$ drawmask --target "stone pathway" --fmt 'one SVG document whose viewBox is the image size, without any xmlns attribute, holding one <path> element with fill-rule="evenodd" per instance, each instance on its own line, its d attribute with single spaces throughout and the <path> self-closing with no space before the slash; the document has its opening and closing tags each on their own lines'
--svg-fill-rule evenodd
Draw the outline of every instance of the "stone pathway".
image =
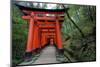
<svg viewBox="0 0 100 67">
<path fill-rule="evenodd" d="M 55 47 L 50 45 L 51 46 L 48 46 L 42 50 L 42 52 L 39 58 L 33 63 L 31 64 L 42 64 L 55 63 L 60 63 L 60 62 L 56 60 L 56 48 Z"/>
</svg>

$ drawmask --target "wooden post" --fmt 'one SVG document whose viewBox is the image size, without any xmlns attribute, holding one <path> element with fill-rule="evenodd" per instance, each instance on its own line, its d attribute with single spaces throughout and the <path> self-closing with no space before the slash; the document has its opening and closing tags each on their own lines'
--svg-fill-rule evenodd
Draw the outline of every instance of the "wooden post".
<svg viewBox="0 0 100 67">
<path fill-rule="evenodd" d="M 37 26 L 35 25 L 34 33 L 33 44 L 33 49 L 35 49 L 40 48 L 39 39 L 39 31 L 37 30 L 39 30 Z"/>
<path fill-rule="evenodd" d="M 57 45 L 58 49 L 62 49 L 62 42 L 61 37 L 60 26 L 57 18 L 56 20 L 56 35 Z"/>
<path fill-rule="evenodd" d="M 32 45 L 33 35 L 33 31 L 34 23 L 33 18 L 30 18 L 29 27 L 28 36 L 27 45 L 26 52 L 31 52 L 32 50 Z"/>
<path fill-rule="evenodd" d="M 35 45 L 36 41 L 36 31 L 35 33 L 36 29 L 36 26 L 34 24 L 33 36 L 33 50 L 37 49 L 36 48 L 36 43 Z"/>
</svg>

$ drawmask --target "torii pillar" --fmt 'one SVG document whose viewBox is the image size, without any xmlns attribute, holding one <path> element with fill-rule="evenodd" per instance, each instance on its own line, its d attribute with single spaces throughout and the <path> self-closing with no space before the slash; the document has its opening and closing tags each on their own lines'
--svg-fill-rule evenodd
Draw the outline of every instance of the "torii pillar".
<svg viewBox="0 0 100 67">
<path fill-rule="evenodd" d="M 33 32 L 35 24 L 34 26 L 34 19 L 33 21 L 34 15 L 33 11 L 31 14 L 31 16 L 22 16 L 23 19 L 28 20 L 29 20 L 29 27 L 28 36 L 26 49 L 25 58 L 28 58 L 32 56 L 33 44 L 33 35 L 34 33 Z"/>
</svg>

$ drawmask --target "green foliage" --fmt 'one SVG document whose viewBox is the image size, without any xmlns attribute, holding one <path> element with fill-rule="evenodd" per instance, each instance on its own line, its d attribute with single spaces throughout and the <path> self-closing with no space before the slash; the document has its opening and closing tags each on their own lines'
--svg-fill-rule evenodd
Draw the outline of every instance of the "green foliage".
<svg viewBox="0 0 100 67">
<path fill-rule="evenodd" d="M 63 43 L 65 51 L 65 53 L 68 52 L 72 57 L 73 58 L 77 60 L 78 61 L 95 61 L 96 59 L 96 47 L 95 36 L 97 36 L 93 33 L 95 33 L 96 21 L 96 7 L 94 6 L 90 6 L 74 5 L 69 5 L 68 8 L 69 6 L 69 10 L 68 12 L 71 18 L 80 29 L 84 34 L 85 36 L 85 38 L 81 37 L 81 35 L 77 28 L 76 28 L 70 20 L 66 14 L 65 17 L 65 22 L 64 20 L 62 27 L 63 25 L 62 29 L 62 33 Z M 68 41 L 64 41 L 68 35 L 69 36 L 71 37 L 70 40 L 71 41 L 66 42 Z M 89 41 L 92 39 L 94 39 L 93 41 Z M 88 40 L 89 42 L 89 43 L 87 42 Z M 84 44 L 85 42 L 85 46 Z M 69 42 L 71 43 L 68 43 Z"/>
<path fill-rule="evenodd" d="M 26 45 L 25 47 L 27 38 L 28 27 L 27 24 L 24 20 L 23 21 L 21 17 L 22 15 L 22 14 L 18 8 L 17 6 L 13 5 L 12 13 L 13 11 L 12 16 L 12 63 L 16 65 L 17 64 L 21 62 L 22 60 L 23 62 L 23 58 L 25 51 Z"/>
</svg>

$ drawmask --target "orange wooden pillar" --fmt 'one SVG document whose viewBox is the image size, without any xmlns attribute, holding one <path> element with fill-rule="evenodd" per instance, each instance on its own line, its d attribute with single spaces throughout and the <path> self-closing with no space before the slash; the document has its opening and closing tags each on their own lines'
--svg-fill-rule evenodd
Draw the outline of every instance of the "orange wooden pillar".
<svg viewBox="0 0 100 67">
<path fill-rule="evenodd" d="M 63 49 L 62 46 L 62 42 L 60 29 L 60 25 L 57 18 L 56 21 L 56 35 L 57 45 L 58 49 Z"/>
<path fill-rule="evenodd" d="M 34 32 L 36 32 L 35 36 L 36 34 L 36 48 L 40 48 L 40 44 L 39 37 L 39 27 L 37 25 L 36 28 Z"/>
<path fill-rule="evenodd" d="M 42 32 L 41 43 L 42 47 L 44 47 L 46 43 L 46 36 L 45 32 Z"/>
<path fill-rule="evenodd" d="M 37 49 L 36 48 L 36 43 L 35 45 L 36 41 L 36 31 L 35 33 L 36 29 L 36 26 L 34 26 L 33 35 L 33 50 Z"/>
<path fill-rule="evenodd" d="M 27 43 L 26 52 L 32 52 L 32 48 L 33 44 L 32 46 L 33 41 L 31 40 L 33 40 L 33 36 L 34 24 L 34 13 L 32 12 L 30 16 L 22 16 L 23 19 L 28 20 L 29 20 L 29 25 L 28 36 Z"/>
<path fill-rule="evenodd" d="M 54 35 L 54 44 L 57 44 L 56 35 Z"/>
<path fill-rule="evenodd" d="M 33 36 L 33 32 L 34 22 L 32 18 L 31 17 L 29 24 L 29 29 L 28 36 L 27 45 L 26 52 L 31 52 L 32 50 L 32 44 Z"/>
<path fill-rule="evenodd" d="M 38 26 L 38 42 L 40 50 L 42 46 L 41 43 L 41 37 L 40 28 Z"/>
<path fill-rule="evenodd" d="M 44 40 L 44 35 L 42 31 L 41 32 L 41 44 L 43 48 Z"/>
<path fill-rule="evenodd" d="M 35 25 L 34 33 L 33 42 L 33 48 L 34 50 L 38 48 L 40 48 L 39 35 L 39 30 L 38 26 Z"/>
<path fill-rule="evenodd" d="M 28 37 L 26 49 L 25 57 L 26 59 L 24 60 L 28 60 L 26 61 L 31 60 L 33 47 L 33 32 L 34 26 L 34 22 L 33 18 L 35 18 L 33 16 L 29 17 L 31 16 L 23 16 L 22 18 L 29 20 L 29 24 Z M 34 13 L 30 14 L 33 15 L 34 15 Z M 30 58 L 30 59 L 29 60 L 29 58 Z"/>
<path fill-rule="evenodd" d="M 46 44 L 46 33 L 44 32 L 43 38 L 44 36 L 43 42 L 43 46 L 47 45 Z"/>
</svg>

